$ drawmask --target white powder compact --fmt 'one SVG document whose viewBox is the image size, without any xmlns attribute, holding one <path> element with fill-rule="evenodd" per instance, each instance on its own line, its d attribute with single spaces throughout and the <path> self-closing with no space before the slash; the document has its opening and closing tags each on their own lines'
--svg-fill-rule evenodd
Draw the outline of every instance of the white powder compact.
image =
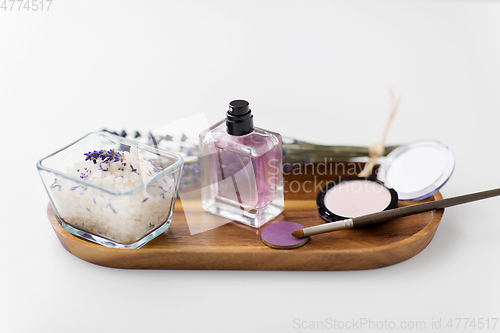
<svg viewBox="0 0 500 333">
<path fill-rule="evenodd" d="M 359 177 L 346 178 L 330 183 L 321 190 L 317 197 L 317 205 L 320 216 L 324 219 L 329 222 L 356 217 L 389 209 L 395 208 L 398 201 L 398 196 L 395 190 L 387 188 L 383 183 L 373 178 Z"/>
</svg>

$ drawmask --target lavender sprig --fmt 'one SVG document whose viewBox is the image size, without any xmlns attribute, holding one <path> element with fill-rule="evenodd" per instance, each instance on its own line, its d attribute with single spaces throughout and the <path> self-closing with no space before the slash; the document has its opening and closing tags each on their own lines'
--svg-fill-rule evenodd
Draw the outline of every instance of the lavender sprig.
<svg viewBox="0 0 500 333">
<path fill-rule="evenodd" d="M 353 146 L 325 145 L 311 143 L 306 141 L 296 139 L 282 136 L 283 158 L 283 169 L 288 172 L 301 164 L 306 163 L 345 162 L 354 158 L 365 157 L 369 155 L 369 147 Z M 144 137 L 136 130 L 134 138 L 142 137 L 145 144 L 159 148 L 180 153 L 184 158 L 184 168 L 180 183 L 180 191 L 183 187 L 196 185 L 200 178 L 199 149 L 198 138 L 190 138 L 184 134 L 178 138 L 167 134 L 163 135 L 156 135 L 150 132 Z M 384 156 L 399 146 L 394 146 L 386 146 Z M 104 130 L 109 133 L 118 134 L 105 129 Z M 122 136 L 126 132 L 122 131 Z"/>
<path fill-rule="evenodd" d="M 342 161 L 347 161 L 353 158 L 366 157 L 369 155 L 368 147 L 356 146 L 323 145 L 313 143 L 284 136 L 282 137 L 283 155 L 283 163 L 291 165 L 295 163 L 315 163 L 329 161 L 329 162 Z M 170 135 L 156 135 L 149 131 L 144 140 L 146 144 L 167 150 L 177 152 L 185 156 L 185 164 L 197 164 L 198 160 L 198 138 L 192 138 L 188 137 L 184 134 L 177 138 Z M 385 155 L 386 155 L 398 146 L 386 146 Z M 136 131 L 134 137 L 142 137 L 141 133 Z M 103 129 L 109 133 L 118 133 Z M 121 134 L 127 134 L 123 130 Z"/>
</svg>

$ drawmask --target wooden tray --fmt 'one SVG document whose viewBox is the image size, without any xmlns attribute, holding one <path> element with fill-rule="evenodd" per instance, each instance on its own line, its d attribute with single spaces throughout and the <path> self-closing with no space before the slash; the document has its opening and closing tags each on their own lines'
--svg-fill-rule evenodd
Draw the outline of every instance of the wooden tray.
<svg viewBox="0 0 500 333">
<path fill-rule="evenodd" d="M 235 222 L 231 222 L 207 231 L 191 235 L 184 212 L 185 208 L 192 216 L 207 214 L 202 210 L 200 200 L 177 200 L 171 227 L 167 231 L 140 249 L 134 250 L 111 249 L 74 236 L 65 231 L 58 222 L 49 203 L 48 216 L 51 224 L 64 248 L 74 255 L 89 262 L 108 267 L 134 269 L 253 270 L 353 270 L 378 268 L 398 263 L 412 257 L 424 249 L 433 238 L 445 210 L 439 210 L 397 219 L 381 224 L 364 228 L 338 231 L 314 236 L 302 247 L 290 250 L 278 250 L 267 247 L 261 242 L 260 233 L 265 226 L 259 229 L 251 228 Z M 327 174 L 312 174 L 297 176 L 291 173 L 285 176 L 285 211 L 271 222 L 292 221 L 308 226 L 324 223 L 317 213 L 315 199 L 317 191 L 328 182 L 360 171 L 363 165 L 357 164 L 354 171 L 344 167 L 348 164 L 336 163 L 324 169 L 335 170 Z M 426 200 L 438 200 L 443 198 L 439 192 Z M 399 206 L 408 205 L 400 201 Z"/>
</svg>

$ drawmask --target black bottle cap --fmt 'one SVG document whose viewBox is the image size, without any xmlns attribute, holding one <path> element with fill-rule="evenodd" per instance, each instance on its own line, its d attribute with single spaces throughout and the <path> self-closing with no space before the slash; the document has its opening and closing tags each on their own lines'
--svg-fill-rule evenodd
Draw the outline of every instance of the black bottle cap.
<svg viewBox="0 0 500 333">
<path fill-rule="evenodd" d="M 238 136 L 246 135 L 250 133 L 254 130 L 253 121 L 253 116 L 249 107 L 249 103 L 244 100 L 234 100 L 229 103 L 229 109 L 226 115 L 226 121 L 227 133 L 231 135 Z"/>
</svg>

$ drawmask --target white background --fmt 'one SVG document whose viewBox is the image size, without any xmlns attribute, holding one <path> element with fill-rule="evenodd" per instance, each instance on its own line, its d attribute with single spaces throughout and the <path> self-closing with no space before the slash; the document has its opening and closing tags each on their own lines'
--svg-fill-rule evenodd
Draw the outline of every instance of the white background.
<svg viewBox="0 0 500 333">
<path fill-rule="evenodd" d="M 213 123 L 223 117 L 230 99 L 249 99 L 256 125 L 309 141 L 332 144 L 370 145 L 380 138 L 389 110 L 388 86 L 403 98 L 387 139 L 387 145 L 427 138 L 442 140 L 452 148 L 457 160 L 454 176 L 442 191 L 444 198 L 500 186 L 500 154 L 500 3 L 495 1 L 71 1 L 53 0 L 49 11 L 0 10 L 0 77 L 1 199 L 0 332 L 288 332 L 311 331 L 316 322 L 351 321 L 355 320 L 426 322 L 426 331 L 433 332 L 431 321 L 441 320 L 444 331 L 449 318 L 500 318 L 500 240 L 500 199 L 492 199 L 448 209 L 431 244 L 418 255 L 400 264 L 375 270 L 338 272 L 174 271 L 119 270 L 92 265 L 68 253 L 60 244 L 46 216 L 47 196 L 35 167 L 36 161 L 93 130 L 154 129 L 191 114 L 206 112 Z M 385 331 L 365 328 L 349 332 Z M 475 331 L 470 327 L 458 331 Z"/>
</svg>

